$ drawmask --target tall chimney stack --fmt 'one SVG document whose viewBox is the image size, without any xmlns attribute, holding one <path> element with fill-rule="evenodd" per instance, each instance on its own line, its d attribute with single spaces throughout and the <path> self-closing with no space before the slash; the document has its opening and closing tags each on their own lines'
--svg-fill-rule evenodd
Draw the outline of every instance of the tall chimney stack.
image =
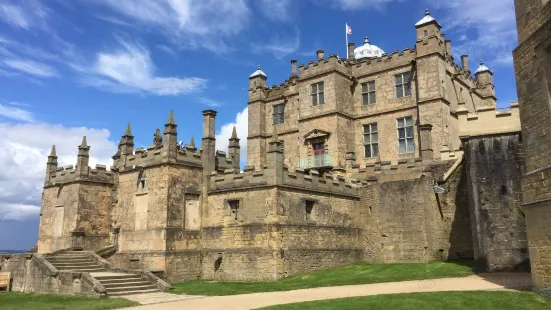
<svg viewBox="0 0 551 310">
<path fill-rule="evenodd" d="M 468 57 L 468 55 L 462 55 L 461 57 L 462 69 L 470 75 L 471 72 L 469 68 Z"/>
<path fill-rule="evenodd" d="M 297 60 L 291 60 L 291 77 L 296 77 L 297 75 L 296 70 L 297 68 L 296 64 L 297 66 Z"/>
<path fill-rule="evenodd" d="M 352 43 L 348 43 L 348 60 L 355 60 L 354 49 L 355 51 L 355 44 L 351 42 Z"/>
<path fill-rule="evenodd" d="M 324 50 L 318 50 L 317 53 L 317 60 L 320 61 L 325 59 L 324 56 Z"/>
</svg>

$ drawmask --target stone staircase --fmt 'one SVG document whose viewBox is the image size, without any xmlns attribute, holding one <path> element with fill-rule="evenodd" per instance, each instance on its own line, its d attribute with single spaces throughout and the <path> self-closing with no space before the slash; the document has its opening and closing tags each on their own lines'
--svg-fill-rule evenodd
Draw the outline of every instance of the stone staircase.
<svg viewBox="0 0 551 310">
<path fill-rule="evenodd" d="M 83 272 L 88 273 L 105 287 L 108 296 L 118 296 L 132 294 L 138 294 L 154 292 L 161 292 L 155 283 L 143 278 L 139 275 L 130 273 L 114 272 L 107 270 L 85 252 L 66 252 L 59 254 L 45 256 L 47 261 L 60 271 Z"/>
</svg>

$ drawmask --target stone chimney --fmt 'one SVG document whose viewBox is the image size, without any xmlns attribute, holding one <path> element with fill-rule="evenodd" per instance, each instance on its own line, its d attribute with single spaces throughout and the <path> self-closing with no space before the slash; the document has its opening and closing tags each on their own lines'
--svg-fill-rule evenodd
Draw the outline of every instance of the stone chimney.
<svg viewBox="0 0 551 310">
<path fill-rule="evenodd" d="M 291 60 L 291 77 L 297 77 L 297 60 Z"/>
<path fill-rule="evenodd" d="M 202 157 L 203 173 L 206 175 L 210 175 L 211 171 L 215 171 L 216 154 L 215 143 L 215 119 L 217 112 L 213 110 L 203 110 L 204 121 L 202 145 Z"/>
<path fill-rule="evenodd" d="M 355 45 L 352 41 L 351 43 L 348 43 L 348 60 L 355 60 L 354 49 L 355 51 Z"/>
<path fill-rule="evenodd" d="M 448 54 L 448 55 L 452 56 L 451 47 L 451 40 L 446 40 L 445 43 L 446 51 Z"/>
<path fill-rule="evenodd" d="M 231 138 L 229 140 L 229 144 L 228 151 L 229 155 L 232 160 L 232 166 L 237 172 L 240 171 L 240 146 L 239 142 L 240 140 L 237 136 L 236 128 L 234 125 Z"/>
<path fill-rule="evenodd" d="M 471 72 L 469 68 L 468 57 L 468 55 L 462 55 L 461 57 L 462 69 L 467 73 L 470 75 Z"/>
<path fill-rule="evenodd" d="M 324 60 L 325 59 L 324 56 L 324 50 L 318 50 L 316 54 L 317 54 L 317 60 L 320 61 Z"/>
</svg>

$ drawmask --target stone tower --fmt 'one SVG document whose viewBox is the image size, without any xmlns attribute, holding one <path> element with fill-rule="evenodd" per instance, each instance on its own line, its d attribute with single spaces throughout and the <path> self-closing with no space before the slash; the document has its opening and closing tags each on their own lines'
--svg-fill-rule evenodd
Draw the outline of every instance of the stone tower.
<svg viewBox="0 0 551 310">
<path fill-rule="evenodd" d="M 525 211 L 533 284 L 535 290 L 551 297 L 551 271 L 548 266 L 551 259 L 551 194 L 551 185 L 549 181 L 551 175 L 551 3 L 547 0 L 529 1 L 523 0 L 515 0 L 519 45 L 514 52 L 514 57 L 518 96 L 519 100 L 526 171 L 523 177 L 523 207 Z"/>
</svg>

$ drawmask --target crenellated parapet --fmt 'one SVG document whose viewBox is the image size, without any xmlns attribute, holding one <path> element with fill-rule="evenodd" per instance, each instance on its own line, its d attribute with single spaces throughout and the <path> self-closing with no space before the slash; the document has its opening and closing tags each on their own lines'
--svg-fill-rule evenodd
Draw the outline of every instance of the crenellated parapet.
<svg viewBox="0 0 551 310">
<path fill-rule="evenodd" d="M 521 128 L 519 110 L 519 104 L 516 102 L 512 102 L 508 110 L 499 110 L 492 106 L 484 107 L 479 108 L 476 112 L 471 112 L 465 107 L 464 103 L 459 105 L 457 112 L 459 125 L 459 136 L 472 136 L 496 134 L 502 133 L 519 132 Z"/>
<path fill-rule="evenodd" d="M 390 161 L 379 161 L 361 166 L 356 164 L 349 168 L 349 175 L 355 180 L 366 181 L 364 180 L 378 181 L 382 182 L 399 180 L 414 179 L 421 177 L 423 175 L 431 172 L 430 164 L 424 163 L 420 157 L 416 159 L 401 159 L 394 163 Z"/>
<path fill-rule="evenodd" d="M 416 50 L 405 47 L 402 52 L 396 50 L 390 55 L 384 54 L 380 57 L 374 59 L 364 58 L 357 60 L 351 61 L 350 63 L 352 70 L 352 75 L 358 78 L 365 75 L 369 75 L 388 70 L 390 68 L 397 68 L 410 65 L 413 60 L 415 60 L 416 54 Z"/>
<path fill-rule="evenodd" d="M 351 72 L 350 68 L 345 59 L 341 59 L 335 54 L 330 54 L 327 59 L 318 59 L 318 62 L 310 61 L 307 65 L 301 64 L 299 67 L 300 76 L 299 80 L 303 80 L 318 76 L 330 72 L 338 72 L 346 76 L 350 76 Z"/>
<path fill-rule="evenodd" d="M 139 148 L 135 150 L 133 154 L 127 156 L 126 164 L 121 170 L 131 169 L 134 166 L 152 166 L 161 164 L 165 162 L 163 151 L 163 144 L 157 146 L 153 145 L 147 148 Z M 177 150 L 175 161 L 173 163 L 177 164 L 201 167 L 201 162 L 202 154 L 192 147 L 184 147 Z"/>
<path fill-rule="evenodd" d="M 77 168 L 72 166 L 62 167 L 57 168 L 54 174 L 52 174 L 46 182 L 45 186 L 55 186 L 74 182 L 79 181 L 83 181 L 99 183 L 103 183 L 114 184 L 114 172 L 107 170 L 107 166 L 98 164 L 94 167 L 96 168 L 87 167 L 85 174 L 79 176 Z"/>
</svg>

